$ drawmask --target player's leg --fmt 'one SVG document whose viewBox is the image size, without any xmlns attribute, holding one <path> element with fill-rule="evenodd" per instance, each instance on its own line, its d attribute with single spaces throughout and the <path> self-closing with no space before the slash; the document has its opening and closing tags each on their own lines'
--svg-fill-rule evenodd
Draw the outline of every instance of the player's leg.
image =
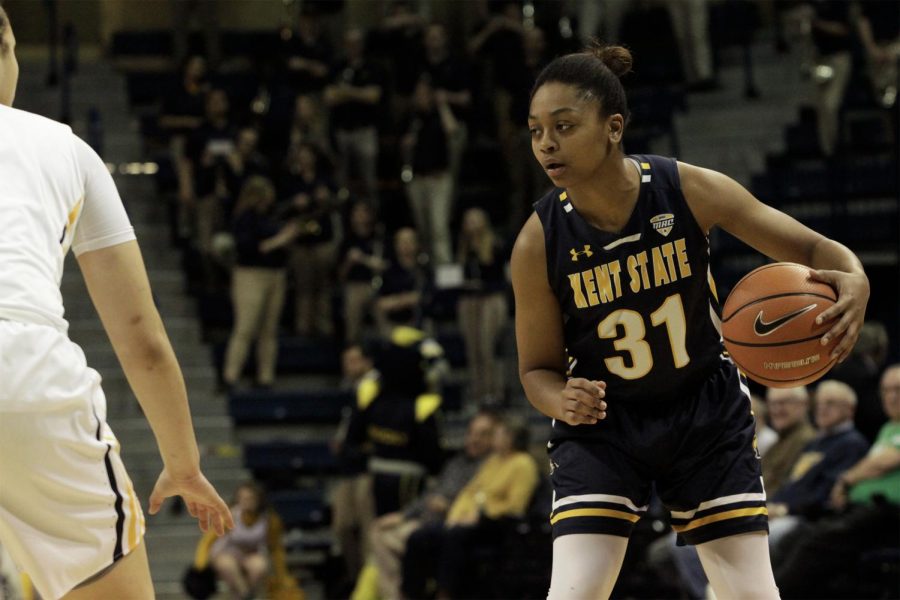
<svg viewBox="0 0 900 600">
<path fill-rule="evenodd" d="M 94 600 L 100 598 L 126 598 L 130 600 L 151 600 L 155 597 L 149 567 L 145 545 L 141 543 L 127 555 L 117 561 L 106 570 L 83 583 L 64 596 L 63 600 Z"/>
<path fill-rule="evenodd" d="M 769 554 L 768 536 L 763 530 L 721 538 L 697 545 L 697 551 L 716 597 L 721 599 L 748 600 L 766 600 L 780 598 L 773 574 Z"/>
<path fill-rule="evenodd" d="M 620 536 L 601 534 L 574 534 L 557 537 L 553 545 L 553 558 L 551 584 L 547 600 L 601 600 L 609 597 L 617 579 L 626 551 L 628 539 Z"/>
</svg>

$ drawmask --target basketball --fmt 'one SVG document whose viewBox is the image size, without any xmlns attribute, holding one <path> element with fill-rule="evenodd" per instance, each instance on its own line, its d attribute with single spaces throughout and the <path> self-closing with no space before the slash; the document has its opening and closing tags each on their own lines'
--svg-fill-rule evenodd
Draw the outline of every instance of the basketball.
<svg viewBox="0 0 900 600">
<path fill-rule="evenodd" d="M 833 320 L 816 326 L 815 318 L 837 301 L 837 294 L 831 286 L 811 279 L 809 267 L 793 263 L 776 263 L 759 267 L 745 276 L 735 285 L 724 305 L 722 319 L 722 333 L 725 345 L 735 363 L 753 380 L 768 387 L 784 388 L 805 385 L 822 377 L 835 364 L 830 355 L 840 338 L 832 339 L 827 346 L 821 346 L 821 337 L 833 326 Z"/>
</svg>

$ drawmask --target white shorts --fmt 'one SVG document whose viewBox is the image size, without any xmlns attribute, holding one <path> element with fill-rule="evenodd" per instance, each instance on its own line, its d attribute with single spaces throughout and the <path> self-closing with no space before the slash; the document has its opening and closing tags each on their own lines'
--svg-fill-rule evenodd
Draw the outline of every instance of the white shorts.
<svg viewBox="0 0 900 600">
<path fill-rule="evenodd" d="M 119 454 L 119 444 L 105 420 L 106 405 L 98 373 L 87 366 L 82 350 L 62 333 L 50 327 L 0 320 L 0 540 L 20 569 L 27 573 L 44 599 L 57 599 L 137 547 L 144 534 L 144 516 Z"/>
</svg>

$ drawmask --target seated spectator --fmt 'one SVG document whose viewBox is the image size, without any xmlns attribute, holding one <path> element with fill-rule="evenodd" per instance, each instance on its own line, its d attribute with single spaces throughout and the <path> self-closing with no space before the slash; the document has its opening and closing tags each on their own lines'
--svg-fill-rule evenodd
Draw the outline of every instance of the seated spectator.
<svg viewBox="0 0 900 600">
<path fill-rule="evenodd" d="M 301 594 L 296 581 L 289 573 L 286 566 L 283 539 L 283 525 L 278 515 L 267 507 L 262 489 L 254 483 L 244 483 L 237 488 L 232 509 L 236 527 L 220 537 L 211 529 L 202 537 L 196 552 L 195 567 L 201 568 L 210 563 L 218 578 L 227 584 L 233 597 L 239 599 L 261 597 L 267 587 L 270 594 L 273 590 L 292 590 L 295 597 Z"/>
<path fill-rule="evenodd" d="M 448 461 L 444 466 L 437 480 L 436 485 L 404 511 L 389 513 L 376 520 L 371 531 L 371 541 L 378 578 L 380 597 L 384 600 L 395 600 L 400 598 L 400 580 L 402 560 L 409 536 L 422 526 L 443 522 L 449 508 L 461 490 L 472 478 L 491 449 L 497 415 L 483 411 L 476 414 L 469 422 L 462 451 Z"/>
<path fill-rule="evenodd" d="M 809 408 L 809 396 L 805 387 L 784 388 L 769 388 L 766 396 L 769 422 L 780 438 L 770 449 L 762 463 L 762 472 L 766 493 L 770 496 L 776 494 L 778 490 L 788 479 L 793 466 L 805 446 L 815 435 L 815 431 L 809 422 L 808 414 Z"/>
<path fill-rule="evenodd" d="M 499 371 L 496 354 L 497 343 L 508 319 L 506 268 L 507 254 L 501 241 L 492 229 L 487 213 L 482 208 L 470 208 L 464 213 L 458 248 L 458 259 L 464 269 L 464 285 L 458 305 L 458 317 L 466 348 L 466 357 L 470 378 L 470 397 L 477 402 L 494 402 L 503 396 L 503 380 Z"/>
<path fill-rule="evenodd" d="M 420 252 L 418 238 L 414 229 L 401 227 L 394 235 L 394 257 L 382 275 L 382 282 L 378 291 L 374 314 L 379 331 L 383 335 L 389 335 L 393 325 L 397 323 L 417 323 L 421 320 L 424 299 L 430 286 L 430 276 L 425 266 L 425 261 Z"/>
<path fill-rule="evenodd" d="M 375 277 L 381 274 L 388 264 L 384 257 L 384 245 L 380 229 L 376 225 L 374 212 L 369 204 L 364 201 L 358 201 L 353 204 L 350 209 L 348 230 L 342 241 L 338 254 L 338 279 L 342 285 L 344 316 L 344 337 L 347 342 L 357 342 L 360 338 L 365 314 L 374 294 Z"/>
<path fill-rule="evenodd" d="M 413 97 L 413 109 L 401 143 L 404 155 L 403 177 L 417 231 L 429 243 L 428 252 L 434 265 L 448 264 L 451 260 L 450 216 L 452 211 L 453 189 L 453 179 L 450 168 L 449 141 L 455 134 L 457 122 L 449 106 L 444 92 L 435 91 L 428 80 L 423 78 L 416 85 Z"/>
<path fill-rule="evenodd" d="M 237 256 L 232 278 L 232 301 L 236 318 L 226 351 L 223 373 L 223 382 L 226 388 L 232 387 L 240 380 L 252 340 L 256 340 L 257 385 L 270 386 L 274 383 L 278 349 L 277 332 L 286 291 L 286 248 L 299 233 L 296 223 L 280 224 L 274 217 L 275 190 L 270 181 L 255 175 L 244 184 L 235 211 L 233 229 Z"/>
<path fill-rule="evenodd" d="M 493 452 L 453 502 L 443 523 L 422 527 L 409 536 L 403 562 L 402 592 L 405 598 L 424 598 L 429 577 L 436 579 L 439 598 L 458 598 L 465 588 L 469 554 L 476 545 L 488 542 L 495 536 L 501 519 L 524 515 L 539 481 L 539 473 L 534 459 L 528 452 L 528 430 L 526 425 L 504 421 L 498 424 L 494 435 Z"/>
<path fill-rule="evenodd" d="M 331 499 L 332 514 L 331 527 L 337 554 L 344 560 L 343 588 L 350 586 L 356 579 L 368 554 L 369 540 L 368 533 L 374 517 L 374 504 L 372 496 L 372 478 L 367 472 L 368 446 L 364 444 L 355 446 L 347 444 L 348 426 L 354 410 L 350 407 L 344 407 L 342 418 L 332 442 L 332 450 L 339 458 L 340 477 L 332 492 Z M 375 376 L 373 360 L 360 344 L 354 344 L 346 348 L 341 355 L 342 375 L 342 388 L 352 390 L 355 396 L 360 383 Z"/>
<path fill-rule="evenodd" d="M 825 380 L 818 384 L 814 397 L 814 414 L 818 432 L 815 438 L 807 444 L 793 466 L 788 480 L 775 494 L 771 495 L 768 504 L 770 522 L 770 545 L 774 550 L 803 518 L 817 519 L 826 512 L 829 502 L 829 495 L 839 475 L 865 455 L 869 445 L 859 431 L 854 427 L 853 418 L 857 402 L 856 394 L 847 384 L 834 380 Z"/>
<path fill-rule="evenodd" d="M 294 331 L 300 335 L 329 337 L 333 334 L 332 297 L 337 244 L 340 238 L 341 227 L 334 187 L 322 166 L 315 148 L 307 143 L 292 149 L 289 173 L 280 186 L 280 196 L 289 200 L 291 214 L 297 222 L 298 232 L 295 243 L 291 250 L 290 261 L 295 290 Z"/>
<path fill-rule="evenodd" d="M 775 565 L 775 579 L 785 598 L 860 598 L 859 586 L 870 582 L 859 581 L 855 574 L 861 555 L 867 551 L 885 548 L 900 549 L 900 364 L 893 364 L 886 369 L 881 379 L 880 390 L 884 410 L 889 419 L 866 456 L 840 476 L 831 493 L 832 505 L 842 513 L 818 523 L 807 535 L 802 537 L 781 562 Z M 900 588 L 900 581 L 894 579 L 882 593 L 882 597 L 892 597 Z"/>
</svg>

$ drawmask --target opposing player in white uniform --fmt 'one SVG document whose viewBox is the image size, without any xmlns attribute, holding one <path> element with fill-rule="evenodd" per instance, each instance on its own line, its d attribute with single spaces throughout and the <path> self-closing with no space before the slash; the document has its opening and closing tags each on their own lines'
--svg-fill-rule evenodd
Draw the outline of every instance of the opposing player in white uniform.
<svg viewBox="0 0 900 600">
<path fill-rule="evenodd" d="M 11 108 L 18 76 L 14 37 L 6 13 L 0 8 L 0 327 L 0 541 L 45 599 L 154 598 L 146 554 L 143 543 L 144 521 L 140 505 L 120 459 L 117 440 L 105 422 L 106 406 L 99 375 L 87 366 L 82 350 L 68 339 L 59 287 L 65 253 L 73 248 L 92 299 L 125 372 L 156 437 L 165 466 L 150 497 L 149 511 L 154 514 L 167 496 L 181 495 L 204 531 L 211 527 L 221 534 L 234 524 L 227 506 L 201 472 L 183 378 L 152 298 L 140 251 L 112 179 L 99 157 L 65 125 Z"/>
</svg>

